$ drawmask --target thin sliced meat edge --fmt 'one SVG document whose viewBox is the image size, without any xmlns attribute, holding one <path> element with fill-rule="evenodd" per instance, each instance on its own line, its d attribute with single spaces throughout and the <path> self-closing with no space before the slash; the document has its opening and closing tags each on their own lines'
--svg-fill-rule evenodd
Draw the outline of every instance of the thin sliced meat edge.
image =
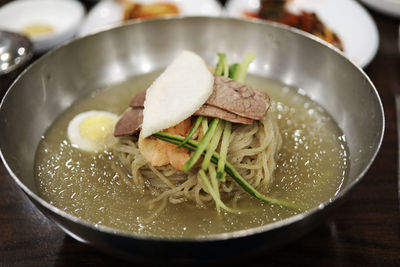
<svg viewBox="0 0 400 267">
<path fill-rule="evenodd" d="M 115 126 L 114 135 L 117 137 L 135 135 L 140 129 L 142 124 L 143 118 L 143 108 L 129 108 L 122 116 Z M 204 104 L 199 110 L 194 113 L 195 116 L 202 116 L 209 117 L 218 118 L 235 123 L 248 124 L 252 124 L 253 120 L 239 116 L 239 115 L 226 111 L 222 109 Z"/>
<path fill-rule="evenodd" d="M 124 112 L 124 113 L 120 119 L 116 124 L 114 130 L 114 136 L 119 137 L 124 136 L 128 136 L 133 135 L 139 131 L 142 125 L 143 119 L 143 108 L 129 108 L 128 110 Z"/>
<path fill-rule="evenodd" d="M 267 94 L 255 88 L 222 76 L 215 75 L 214 86 L 213 92 L 206 102 L 206 104 L 220 108 L 241 116 L 244 117 L 256 120 L 260 120 L 264 116 L 270 105 L 270 100 Z"/>
<path fill-rule="evenodd" d="M 268 109 L 270 105 L 270 97 L 265 93 L 252 87 L 225 77 L 217 75 L 215 76 L 213 92 L 206 102 L 205 104 L 219 108 L 238 115 L 241 117 L 248 118 L 254 120 L 260 120 Z M 143 107 L 146 94 L 146 90 L 143 90 L 134 97 L 130 102 L 130 106 L 134 108 Z"/>
<path fill-rule="evenodd" d="M 194 113 L 194 115 L 199 116 L 218 118 L 235 123 L 248 124 L 252 124 L 253 120 L 248 118 L 242 117 L 238 115 L 225 110 L 217 107 L 208 105 L 209 104 L 204 104 L 199 110 Z"/>
<path fill-rule="evenodd" d="M 270 103 L 269 95 L 259 90 L 222 76 L 215 75 L 214 89 L 212 94 L 206 102 L 194 115 L 199 116 L 211 117 L 218 118 L 235 123 L 248 124 L 252 124 L 254 120 L 258 120 L 262 118 L 269 107 Z M 140 130 L 143 120 L 143 110 L 146 93 L 145 89 L 134 96 L 129 104 L 131 108 L 125 112 L 116 125 L 114 132 L 114 136 L 126 136 L 135 134 Z"/>
<path fill-rule="evenodd" d="M 146 93 L 147 89 L 141 91 L 133 97 L 129 104 L 130 107 L 137 108 L 142 108 L 144 107 L 144 103 L 146 95 Z"/>
</svg>

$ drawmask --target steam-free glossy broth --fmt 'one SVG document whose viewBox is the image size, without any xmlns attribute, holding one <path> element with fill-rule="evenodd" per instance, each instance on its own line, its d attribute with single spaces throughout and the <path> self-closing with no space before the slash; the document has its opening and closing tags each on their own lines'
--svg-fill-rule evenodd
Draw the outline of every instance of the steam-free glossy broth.
<svg viewBox="0 0 400 267">
<path fill-rule="evenodd" d="M 38 191 L 43 198 L 55 206 L 71 214 L 93 223 L 97 226 L 103 225 L 124 231 L 135 232 L 147 235 L 160 236 L 187 237 L 228 232 L 260 226 L 287 218 L 297 213 L 291 210 L 263 203 L 251 197 L 240 202 L 240 208 L 245 208 L 250 211 L 240 214 L 223 213 L 219 217 L 214 207 L 206 208 L 199 208 L 186 204 L 170 205 L 149 223 L 144 223 L 145 219 L 150 217 L 154 210 L 150 210 L 144 206 L 142 192 L 126 185 L 111 168 L 111 162 L 115 160 L 111 152 L 95 154 L 85 153 L 71 147 L 66 134 L 67 124 L 76 114 L 89 110 L 104 110 L 119 114 L 123 112 L 134 94 L 148 86 L 158 73 L 153 73 L 132 78 L 121 84 L 97 91 L 88 97 L 79 101 L 60 116 L 48 130 L 39 145 L 36 157 L 35 169 Z M 298 203 L 309 208 L 316 206 L 337 194 L 347 175 L 348 152 L 344 136 L 332 118 L 322 108 L 312 101 L 299 90 L 275 81 L 255 76 L 248 76 L 247 83 L 257 88 L 266 90 L 277 106 L 275 115 L 279 122 L 283 142 L 275 175 L 275 181 L 267 195 Z"/>
</svg>

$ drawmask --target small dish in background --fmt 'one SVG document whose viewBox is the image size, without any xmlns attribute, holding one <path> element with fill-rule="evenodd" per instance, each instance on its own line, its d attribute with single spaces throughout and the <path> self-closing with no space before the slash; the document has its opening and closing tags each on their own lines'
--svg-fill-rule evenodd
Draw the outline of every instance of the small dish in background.
<svg viewBox="0 0 400 267">
<path fill-rule="evenodd" d="M 388 15 L 395 17 L 400 18 L 400 1 L 398 0 L 360 0 L 361 2 L 370 8 L 382 13 Z"/>
<path fill-rule="evenodd" d="M 102 0 L 89 11 L 78 32 L 78 36 L 84 36 L 98 31 L 123 22 L 124 12 L 123 4 L 124 0 Z M 169 3 L 175 5 L 179 10 L 179 15 L 190 16 L 220 16 L 222 12 L 222 8 L 218 1 L 214 0 L 140 0 L 136 1 L 130 0 L 125 0 L 126 3 L 133 2 L 140 4 Z"/>
<path fill-rule="evenodd" d="M 27 35 L 33 43 L 35 52 L 40 53 L 44 52 L 58 46 L 72 38 L 73 38 L 85 14 L 85 10 L 83 6 L 80 2 L 73 0 L 18 0 L 7 4 L 0 8 L 0 29 L 19 33 Z"/>
<path fill-rule="evenodd" d="M 377 52 L 379 44 L 379 36 L 377 27 L 373 19 L 365 8 L 355 0 L 293 0 L 288 2 L 288 9 L 293 12 L 301 12 L 301 10 L 311 12 L 315 12 L 325 25 L 338 35 L 343 45 L 344 50 L 344 54 L 362 68 L 366 67 L 372 60 L 375 56 Z M 228 0 L 226 6 L 226 15 L 234 17 L 244 17 L 247 12 L 251 13 L 258 12 L 260 5 L 260 0 Z"/>
</svg>

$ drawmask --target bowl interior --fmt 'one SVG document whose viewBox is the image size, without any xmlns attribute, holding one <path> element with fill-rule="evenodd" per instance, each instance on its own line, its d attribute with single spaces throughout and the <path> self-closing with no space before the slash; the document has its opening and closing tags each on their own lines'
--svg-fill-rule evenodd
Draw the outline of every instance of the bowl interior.
<svg viewBox="0 0 400 267">
<path fill-rule="evenodd" d="M 191 50 L 199 54 L 210 64 L 215 64 L 217 52 L 224 51 L 232 61 L 239 61 L 249 51 L 254 52 L 257 56 L 249 71 L 251 73 L 276 79 L 303 89 L 312 99 L 320 104 L 332 115 L 346 136 L 350 152 L 350 167 L 349 176 L 341 192 L 332 201 L 344 195 L 364 174 L 374 159 L 382 141 L 384 125 L 383 109 L 378 95 L 373 85 L 365 74 L 351 62 L 335 50 L 326 46 L 314 38 L 282 26 L 268 23 L 224 18 L 192 18 L 172 18 L 132 23 L 74 41 L 45 55 L 20 76 L 7 93 L 0 108 L 0 119 L 1 125 L 0 148 L 3 159 L 16 182 L 25 190 L 30 197 L 42 205 L 43 201 L 37 195 L 34 179 L 33 168 L 35 152 L 41 137 L 54 120 L 76 100 L 96 89 L 123 81 L 133 75 L 143 74 L 163 68 L 183 49 Z M 50 205 L 45 205 L 42 209 L 46 210 Z"/>
</svg>

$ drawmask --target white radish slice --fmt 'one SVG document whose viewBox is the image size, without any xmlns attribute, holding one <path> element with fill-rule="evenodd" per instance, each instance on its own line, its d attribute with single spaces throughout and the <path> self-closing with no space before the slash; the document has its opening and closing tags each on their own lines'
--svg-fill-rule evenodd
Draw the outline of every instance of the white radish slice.
<svg viewBox="0 0 400 267">
<path fill-rule="evenodd" d="M 143 116 L 142 133 L 143 139 L 155 133 L 175 125 L 188 118 L 200 108 L 206 101 L 213 91 L 214 77 L 201 57 L 194 53 L 189 51 L 183 51 L 165 70 L 153 83 L 147 90 L 144 106 Z"/>
</svg>

